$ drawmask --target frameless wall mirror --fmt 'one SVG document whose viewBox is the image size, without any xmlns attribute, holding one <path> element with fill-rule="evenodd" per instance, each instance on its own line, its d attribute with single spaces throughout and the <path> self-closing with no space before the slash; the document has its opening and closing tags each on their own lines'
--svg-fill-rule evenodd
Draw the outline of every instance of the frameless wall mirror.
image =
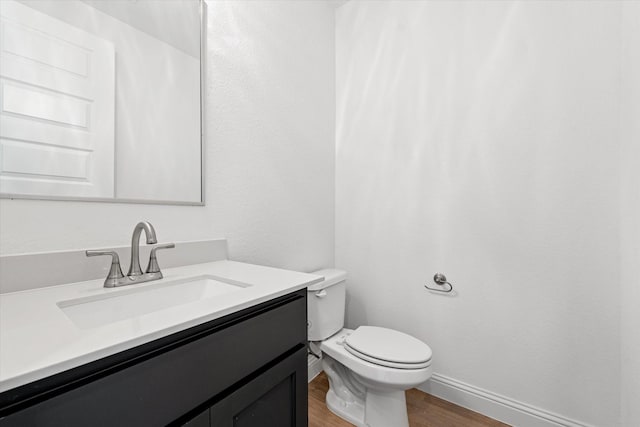
<svg viewBox="0 0 640 427">
<path fill-rule="evenodd" d="M 203 167 L 201 82 L 202 66 L 201 53 L 205 38 L 205 3 L 201 0 L 0 0 L 0 193 L 3 198 L 21 198 L 137 202 L 172 204 L 203 204 Z"/>
</svg>

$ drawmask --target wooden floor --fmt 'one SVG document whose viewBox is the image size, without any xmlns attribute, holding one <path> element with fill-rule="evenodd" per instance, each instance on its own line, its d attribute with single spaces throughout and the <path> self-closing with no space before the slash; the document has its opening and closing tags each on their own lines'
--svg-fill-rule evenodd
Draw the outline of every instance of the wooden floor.
<svg viewBox="0 0 640 427">
<path fill-rule="evenodd" d="M 406 392 L 409 421 L 411 427 L 510 427 L 505 424 L 415 389 Z M 329 386 L 327 378 L 323 372 L 309 384 L 309 427 L 351 427 L 352 425 L 330 412 L 325 403 L 325 396 Z"/>
</svg>

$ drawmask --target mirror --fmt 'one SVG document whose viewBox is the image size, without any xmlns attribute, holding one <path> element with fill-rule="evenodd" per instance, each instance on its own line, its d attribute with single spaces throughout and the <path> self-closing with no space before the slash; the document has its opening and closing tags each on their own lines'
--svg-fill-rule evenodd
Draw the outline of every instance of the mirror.
<svg viewBox="0 0 640 427">
<path fill-rule="evenodd" d="M 201 56 L 204 29 L 205 3 L 199 0 L 1 0 L 0 5 L 0 193 L 4 198 L 24 198 L 132 202 L 200 205 L 204 204 L 201 117 Z"/>
</svg>

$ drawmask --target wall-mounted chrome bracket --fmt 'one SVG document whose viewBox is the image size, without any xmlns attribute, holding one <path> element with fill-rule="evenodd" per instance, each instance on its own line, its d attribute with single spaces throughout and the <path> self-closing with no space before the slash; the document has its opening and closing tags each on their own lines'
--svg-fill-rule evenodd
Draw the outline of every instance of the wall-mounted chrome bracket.
<svg viewBox="0 0 640 427">
<path fill-rule="evenodd" d="M 441 273 L 436 273 L 433 278 L 433 280 L 437 285 L 444 286 L 444 289 L 432 287 L 427 284 L 423 285 L 429 290 L 439 292 L 445 293 L 449 293 L 454 289 L 451 283 L 447 281 L 447 279 L 445 275 Z"/>
</svg>

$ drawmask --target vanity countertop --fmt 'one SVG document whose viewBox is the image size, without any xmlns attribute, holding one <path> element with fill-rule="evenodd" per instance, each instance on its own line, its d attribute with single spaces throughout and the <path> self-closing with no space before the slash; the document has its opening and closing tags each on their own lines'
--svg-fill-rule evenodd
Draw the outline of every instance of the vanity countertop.
<svg viewBox="0 0 640 427">
<path fill-rule="evenodd" d="M 5 391 L 140 345 L 171 334 L 233 313 L 304 288 L 321 280 L 321 276 L 225 260 L 213 262 L 165 269 L 163 280 L 116 288 L 103 288 L 103 279 L 48 287 L 25 291 L 0 294 L 0 393 Z M 60 302 L 83 298 L 97 298 L 111 296 L 168 282 L 203 275 L 209 275 L 226 280 L 250 285 L 239 291 L 186 303 L 89 328 L 80 328 L 57 306 Z"/>
</svg>

